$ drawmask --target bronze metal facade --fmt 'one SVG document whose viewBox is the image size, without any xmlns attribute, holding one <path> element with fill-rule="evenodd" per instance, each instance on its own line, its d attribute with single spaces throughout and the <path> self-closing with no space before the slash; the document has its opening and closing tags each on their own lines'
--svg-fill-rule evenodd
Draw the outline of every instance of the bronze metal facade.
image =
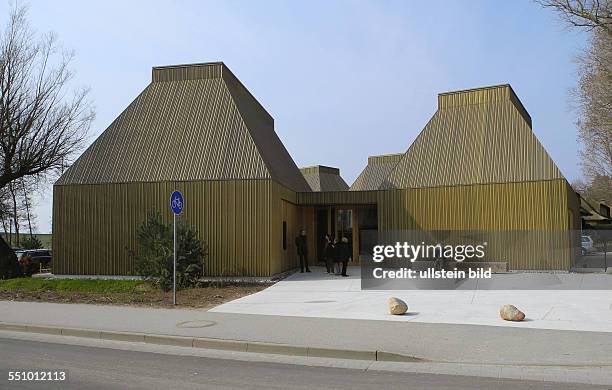
<svg viewBox="0 0 612 390">
<path fill-rule="evenodd" d="M 558 179 L 563 179 L 563 176 L 536 137 L 531 128 L 531 120 L 509 85 L 448 93 L 439 95 L 439 106 L 437 111 L 386 179 L 384 188 L 415 188 L 492 183 L 501 183 Z"/>
<path fill-rule="evenodd" d="M 170 222 L 169 192 L 181 189 L 186 200 L 184 218 L 208 245 L 209 255 L 205 262 L 206 276 L 270 276 L 298 266 L 294 238 L 303 227 L 308 231 L 311 262 L 315 252 L 316 212 L 322 208 L 353 210 L 353 231 L 358 232 L 357 214 L 376 209 L 378 231 L 421 229 L 432 230 L 469 230 L 553 232 L 517 237 L 517 244 L 505 253 L 491 252 L 491 260 L 508 262 L 511 269 L 569 269 L 573 260 L 571 229 L 580 229 L 579 199 L 531 131 L 531 118 L 508 85 L 440 94 L 438 110 L 405 154 L 369 157 L 367 167 L 349 190 L 337 171 L 310 167 L 300 172 L 275 133 L 273 119 L 223 63 L 215 63 L 153 68 L 153 81 L 54 185 L 53 216 L 54 272 L 60 274 L 130 275 L 135 271 L 128 251 L 136 248 L 136 230 L 150 211 L 157 211 Z M 545 248 L 556 248 L 552 257 Z M 357 234 L 352 248 L 357 251 Z"/>
<path fill-rule="evenodd" d="M 291 157 L 274 131 L 274 120 L 227 68 L 221 63 L 153 68 L 153 81 L 57 181 L 55 185 L 66 185 L 166 181 L 272 179 L 296 191 L 310 191 L 309 187 Z"/>
<path fill-rule="evenodd" d="M 154 68 L 152 82 L 66 172 L 59 178 L 54 187 L 54 216 L 53 220 L 55 267 L 54 272 L 61 274 L 79 274 L 122 275 L 134 273 L 133 262 L 128 253 L 136 248 L 136 230 L 150 211 L 158 211 L 169 221 L 168 196 L 174 190 L 184 191 L 186 205 L 183 218 L 197 230 L 200 237 L 207 242 L 209 255 L 205 263 L 205 274 L 210 275 L 270 275 L 288 267 L 282 261 L 288 261 L 278 248 L 278 234 L 282 227 L 283 202 L 295 202 L 295 191 L 309 192 L 310 188 L 274 131 L 273 119 L 223 63 L 212 63 Z M 293 224 L 289 233 L 294 234 Z"/>
<path fill-rule="evenodd" d="M 379 191 L 378 214 L 380 231 L 415 230 L 426 230 L 431 231 L 448 230 L 482 232 L 491 232 L 485 240 L 489 244 L 486 260 L 507 262 L 511 270 L 569 270 L 573 264 L 575 254 L 572 250 L 572 229 L 580 229 L 577 198 L 566 181 L 562 179 L 555 180 L 474 185 L 439 187 Z"/>
<path fill-rule="evenodd" d="M 344 191 L 348 190 L 349 186 L 340 175 L 340 170 L 337 168 L 319 165 L 315 166 L 299 168 L 312 191 L 324 192 L 331 191 Z"/>
<path fill-rule="evenodd" d="M 375 156 L 369 156 L 367 165 L 357 178 L 350 188 L 350 191 L 361 191 L 376 190 L 389 185 L 385 181 L 387 177 L 401 159 L 404 154 L 394 154 Z"/>
</svg>

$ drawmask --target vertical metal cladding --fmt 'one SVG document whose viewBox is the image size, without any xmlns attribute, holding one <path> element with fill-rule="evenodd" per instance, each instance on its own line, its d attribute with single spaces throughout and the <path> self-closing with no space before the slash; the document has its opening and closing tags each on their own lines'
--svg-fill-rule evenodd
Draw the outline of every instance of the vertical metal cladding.
<svg viewBox="0 0 612 390">
<path fill-rule="evenodd" d="M 325 166 L 317 165 L 318 166 L 303 167 L 299 169 L 309 185 L 312 191 L 326 192 L 331 191 L 344 191 L 348 190 L 349 186 L 340 175 L 340 170 L 337 168 Z"/>
<path fill-rule="evenodd" d="M 488 236 L 489 245 L 487 260 L 508 262 L 510 269 L 555 270 L 569 270 L 576 256 L 576 243 L 572 244 L 572 229 L 579 229 L 579 217 L 572 219 L 571 214 L 578 215 L 577 197 L 565 179 L 554 180 L 420 188 L 394 190 L 298 193 L 297 197 L 300 205 L 376 205 L 378 210 L 378 229 L 381 233 L 411 230 L 491 232 Z"/>
<path fill-rule="evenodd" d="M 268 170 L 224 83 L 218 79 L 212 79 L 183 81 L 171 83 L 151 83 L 90 147 L 57 181 L 56 185 L 144 181 L 167 181 L 174 180 L 271 178 Z"/>
<path fill-rule="evenodd" d="M 558 179 L 563 178 L 562 174 L 537 139 L 531 128 L 531 119 L 509 85 L 442 94 L 439 97 L 439 108 L 387 178 L 385 188 L 415 188 L 492 183 L 501 183 Z"/>
<path fill-rule="evenodd" d="M 568 195 L 571 190 L 564 179 L 546 181 L 456 186 L 378 191 L 378 225 L 380 231 L 415 230 L 466 230 L 491 232 L 488 259 L 492 261 L 508 261 L 510 269 L 542 269 L 567 270 L 572 266 L 573 256 L 570 244 Z M 516 245 L 509 247 L 508 242 L 494 242 L 500 238 L 515 239 Z M 506 236 L 498 232 L 507 232 Z M 496 250 L 504 247 L 504 251 Z"/>
<path fill-rule="evenodd" d="M 442 109 L 469 105 L 494 103 L 510 100 L 531 128 L 532 122 L 531 117 L 509 84 L 494 86 L 477 88 L 465 90 L 442 93 L 438 95 L 438 108 Z"/>
<path fill-rule="evenodd" d="M 144 181 L 255 179 L 271 178 L 296 191 L 309 191 L 309 187 L 275 132 L 273 119 L 240 82 L 222 63 L 214 63 L 154 68 L 152 82 L 57 181 L 56 185 Z"/>
<path fill-rule="evenodd" d="M 205 274 L 210 275 L 270 275 L 271 270 L 282 269 L 289 260 L 280 258 L 278 235 L 280 221 L 281 193 L 272 185 L 277 183 L 288 188 L 283 194 L 294 191 L 310 191 L 308 185 L 275 133 L 273 119 L 248 91 L 222 63 L 212 63 L 153 68 L 151 83 L 60 178 L 54 185 L 54 208 L 53 231 L 55 266 L 54 272 L 65 274 L 129 275 L 135 271 L 129 251 L 136 249 L 136 230 L 150 211 L 159 211 L 169 222 L 168 195 L 175 189 L 183 191 L 187 202 L 183 219 L 198 230 L 198 234 L 209 245 L 209 256 L 205 264 Z"/>
<path fill-rule="evenodd" d="M 297 198 L 300 205 L 316 206 L 317 205 L 346 205 L 369 204 L 376 204 L 378 198 L 377 196 L 377 192 L 373 191 L 337 191 L 333 192 L 318 192 L 298 193 Z"/>
<path fill-rule="evenodd" d="M 175 81 L 199 79 L 208 79 L 221 78 L 222 76 L 223 62 L 210 62 L 212 63 L 198 64 L 189 64 L 169 66 L 154 67 L 152 70 L 152 82 L 158 82 Z"/>
<path fill-rule="evenodd" d="M 227 67 L 223 67 L 223 79 L 229 90 L 235 103 L 239 110 L 261 157 L 264 161 L 271 178 L 294 191 L 310 191 L 310 188 L 301 174 L 297 166 L 275 132 L 272 118 L 263 107 L 232 73 Z"/>
<path fill-rule="evenodd" d="M 382 187 L 385 188 L 389 185 L 384 182 L 386 178 L 402 158 L 403 154 L 388 154 L 390 155 L 369 156 L 367 165 L 357 178 L 350 188 L 350 191 L 359 191 L 376 190 Z"/>
<path fill-rule="evenodd" d="M 184 213 L 179 217 L 196 229 L 199 238 L 207 242 L 209 255 L 204 263 L 205 275 L 243 276 L 247 275 L 268 276 L 271 269 L 272 236 L 271 229 L 277 224 L 272 219 L 272 212 L 276 204 L 271 201 L 273 183 L 269 180 L 161 182 L 153 183 L 125 183 L 59 186 L 54 186 L 54 212 L 53 229 L 54 251 L 54 273 L 62 274 L 113 275 L 133 275 L 135 262 L 129 252 L 137 248 L 136 236 L 138 227 L 143 223 L 150 212 L 159 212 L 167 223 L 171 223 L 172 217 L 169 207 L 169 193 L 174 190 L 181 190 L 185 199 Z"/>
<path fill-rule="evenodd" d="M 53 224 L 54 272 L 59 274 L 130 275 L 135 271 L 131 251 L 135 250 L 137 229 L 151 211 L 159 211 L 167 223 L 171 221 L 168 196 L 172 190 L 182 190 L 186 203 L 183 218 L 209 246 L 204 274 L 218 276 L 270 276 L 298 266 L 294 239 L 301 228 L 309 228 L 310 248 L 314 256 L 316 206 L 377 205 L 379 231 L 419 229 L 518 232 L 507 251 L 490 250 L 490 260 L 507 261 L 512 269 L 569 269 L 573 258 L 571 229 L 580 227 L 579 200 L 531 130 L 531 118 L 509 86 L 499 86 L 439 95 L 439 109 L 404 155 L 373 156 L 349 192 L 344 185 L 331 192 L 313 192 L 274 131 L 273 119 L 223 63 L 214 63 L 153 68 L 153 81 L 54 185 Z M 340 176 L 317 169 L 319 190 L 330 189 L 323 175 Z M 283 221 L 286 225 L 286 244 L 283 248 Z"/>
</svg>

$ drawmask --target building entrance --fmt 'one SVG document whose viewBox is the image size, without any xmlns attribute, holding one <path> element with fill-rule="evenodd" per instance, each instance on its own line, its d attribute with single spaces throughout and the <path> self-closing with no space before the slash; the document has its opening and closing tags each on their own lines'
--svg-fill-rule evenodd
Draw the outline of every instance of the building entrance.
<svg viewBox="0 0 612 390">
<path fill-rule="evenodd" d="M 314 238 L 316 242 L 315 248 L 316 252 L 315 260 L 324 264 L 324 247 L 325 243 L 324 238 L 325 234 L 330 234 L 332 240 L 336 238 L 339 242 L 343 237 L 347 239 L 349 245 L 352 249 L 352 265 L 358 265 L 362 257 L 371 255 L 372 248 L 375 244 L 377 239 L 377 206 L 353 205 L 341 206 L 320 206 L 315 208 L 314 215 Z"/>
<path fill-rule="evenodd" d="M 326 206 L 326 208 L 320 208 L 316 209 L 315 214 L 315 234 L 314 238 L 316 241 L 316 255 L 315 259 L 319 262 L 325 262 L 324 255 L 324 238 L 325 234 L 330 234 L 329 223 L 329 210 Z"/>
</svg>

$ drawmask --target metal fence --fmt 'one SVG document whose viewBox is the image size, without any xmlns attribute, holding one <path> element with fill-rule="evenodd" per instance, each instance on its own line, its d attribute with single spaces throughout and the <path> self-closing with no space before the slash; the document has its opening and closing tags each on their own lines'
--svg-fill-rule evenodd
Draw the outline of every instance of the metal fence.
<svg viewBox="0 0 612 390">
<path fill-rule="evenodd" d="M 576 270 L 591 270 L 595 271 L 600 270 L 605 270 L 609 267 L 612 267 L 612 230 L 582 230 L 580 237 L 580 252 L 581 254 L 575 265 Z"/>
</svg>

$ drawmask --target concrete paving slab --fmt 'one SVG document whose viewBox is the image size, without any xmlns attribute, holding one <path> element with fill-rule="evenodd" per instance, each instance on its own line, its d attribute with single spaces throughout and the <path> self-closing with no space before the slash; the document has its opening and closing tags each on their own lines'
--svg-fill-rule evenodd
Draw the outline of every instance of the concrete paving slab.
<svg viewBox="0 0 612 390">
<path fill-rule="evenodd" d="M 209 312 L 308 317 L 429 323 L 463 324 L 527 328 L 606 332 L 612 332 L 612 290 L 411 290 L 387 291 L 361 290 L 359 267 L 349 269 L 350 278 L 326 275 L 322 267 L 313 267 L 313 273 L 297 273 L 260 292 L 215 307 Z M 607 275 L 531 273 L 526 276 L 532 284 L 539 279 L 545 284 L 563 283 L 567 285 L 585 285 L 591 287 L 608 283 L 612 284 L 612 278 Z M 508 303 L 514 305 L 526 313 L 526 320 L 522 322 L 507 322 L 499 318 L 499 306 Z M 409 312 L 403 316 L 388 315 L 386 301 L 391 295 L 407 301 Z"/>
</svg>

